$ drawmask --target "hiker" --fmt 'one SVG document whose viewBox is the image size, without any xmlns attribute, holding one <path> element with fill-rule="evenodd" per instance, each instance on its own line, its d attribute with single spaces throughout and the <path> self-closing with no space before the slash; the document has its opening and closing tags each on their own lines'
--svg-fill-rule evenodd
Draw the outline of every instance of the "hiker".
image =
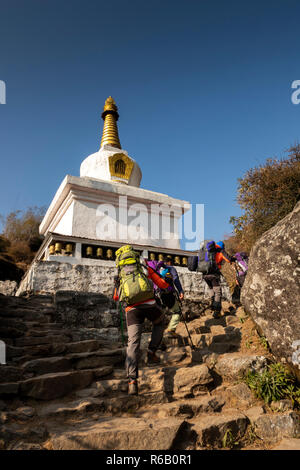
<svg viewBox="0 0 300 470">
<path fill-rule="evenodd" d="M 146 318 L 152 322 L 152 333 L 147 353 L 148 363 L 160 363 L 159 357 L 155 354 L 162 340 L 164 329 L 164 313 L 155 300 L 153 283 L 164 290 L 170 285 L 149 266 L 144 267 L 141 263 L 139 254 L 129 245 L 125 245 L 116 251 L 116 262 L 118 269 L 118 278 L 113 297 L 115 301 L 120 301 L 125 308 L 128 337 L 128 343 L 126 353 L 126 359 L 125 363 L 128 381 L 128 395 L 138 395 L 138 361 L 143 322 Z"/>
<path fill-rule="evenodd" d="M 166 330 L 166 335 L 173 337 L 177 337 L 176 330 L 178 324 L 179 324 L 181 316 L 181 310 L 180 301 L 184 299 L 184 294 L 182 286 L 176 268 L 172 264 L 172 257 L 168 255 L 164 257 L 164 263 L 159 271 L 161 275 L 169 284 L 167 291 L 161 291 L 159 288 L 158 290 L 160 294 L 159 296 L 162 304 L 165 309 L 165 313 L 171 313 L 171 317 L 170 321 Z"/>
<path fill-rule="evenodd" d="M 213 318 L 219 318 L 221 314 L 221 310 L 222 306 L 221 301 L 221 296 L 222 294 L 221 289 L 220 278 L 221 274 L 220 270 L 223 261 L 230 263 L 232 262 L 230 257 L 217 247 L 215 241 L 210 241 L 203 244 L 203 246 L 200 250 L 198 260 L 199 258 L 198 266 L 197 270 L 203 273 L 203 279 L 207 284 L 209 289 L 209 293 L 211 300 L 211 308 L 213 311 Z"/>
<path fill-rule="evenodd" d="M 229 291 L 232 299 L 234 297 L 237 285 L 236 276 L 236 271 L 234 268 L 235 257 L 231 256 L 226 252 L 224 242 L 219 240 L 216 244 L 217 251 L 220 251 L 226 258 L 230 260 L 233 269 L 228 269 L 227 266 L 224 266 L 225 262 L 221 264 L 221 273 L 223 277 L 224 277 L 229 288 Z"/>
<path fill-rule="evenodd" d="M 240 304 L 240 299 L 241 289 L 244 283 L 247 273 L 248 269 L 248 265 L 249 259 L 247 253 L 243 252 L 237 252 L 233 257 L 236 276 L 235 283 L 235 288 L 232 294 L 232 302 L 236 304 Z"/>
</svg>

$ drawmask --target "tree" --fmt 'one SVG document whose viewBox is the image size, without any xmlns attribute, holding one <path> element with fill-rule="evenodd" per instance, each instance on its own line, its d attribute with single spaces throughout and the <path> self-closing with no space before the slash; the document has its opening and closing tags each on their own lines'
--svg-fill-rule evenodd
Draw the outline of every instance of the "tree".
<svg viewBox="0 0 300 470">
<path fill-rule="evenodd" d="M 267 159 L 265 164 L 254 168 L 247 171 L 244 177 L 238 180 L 239 184 L 238 190 L 237 201 L 244 213 L 239 217 L 231 217 L 230 220 L 234 227 L 234 231 L 242 246 L 248 251 L 258 238 L 266 231 L 292 211 L 300 195 L 300 144 L 291 147 L 288 151 L 288 158 L 279 160 L 275 158 Z"/>
<path fill-rule="evenodd" d="M 43 240 L 43 239 L 39 234 L 39 226 L 45 212 L 45 208 L 32 207 L 23 212 L 19 210 L 9 213 L 6 217 L 2 217 L 4 226 L 4 230 L 1 239 L 9 242 L 6 248 L 7 253 L 17 262 L 30 263 Z"/>
</svg>

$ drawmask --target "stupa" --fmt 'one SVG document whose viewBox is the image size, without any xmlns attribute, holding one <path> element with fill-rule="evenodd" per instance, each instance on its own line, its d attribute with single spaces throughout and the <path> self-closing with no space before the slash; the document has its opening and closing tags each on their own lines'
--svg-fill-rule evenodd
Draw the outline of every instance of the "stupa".
<svg viewBox="0 0 300 470">
<path fill-rule="evenodd" d="M 34 261 L 55 261 L 76 264 L 97 264 L 101 260 L 114 261 L 115 252 L 121 245 L 129 243 L 152 259 L 158 259 L 165 254 L 172 255 L 176 266 L 186 266 L 189 252 L 182 250 L 180 246 L 179 223 L 183 213 L 191 207 L 187 201 L 176 199 L 164 194 L 141 188 L 142 172 L 139 165 L 121 146 L 117 124 L 119 117 L 118 108 L 111 95 L 105 102 L 102 117 L 104 121 L 102 138 L 99 150 L 83 160 L 80 167 L 80 176 L 66 175 L 58 189 L 50 205 L 40 226 L 40 232 L 44 237 L 44 241 Z"/>
</svg>

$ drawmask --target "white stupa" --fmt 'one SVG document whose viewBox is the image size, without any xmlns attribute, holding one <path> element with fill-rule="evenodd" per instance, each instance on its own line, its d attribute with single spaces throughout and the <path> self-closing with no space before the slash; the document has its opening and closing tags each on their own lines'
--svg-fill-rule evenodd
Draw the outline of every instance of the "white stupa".
<svg viewBox="0 0 300 470">
<path fill-rule="evenodd" d="M 115 101 L 110 97 L 106 100 L 102 116 L 104 121 L 103 134 L 99 150 L 83 160 L 80 167 L 80 177 L 67 175 L 63 180 L 52 201 L 40 226 L 40 233 L 45 237 L 44 242 L 37 255 L 38 260 L 57 261 L 86 264 L 97 263 L 98 259 L 114 260 L 114 250 L 123 244 L 130 243 L 136 247 L 150 252 L 153 259 L 165 252 L 177 258 L 177 265 L 185 266 L 187 253 L 180 249 L 179 222 L 183 214 L 190 206 L 188 202 L 176 199 L 163 194 L 140 188 L 142 173 L 138 164 L 121 146 L 118 133 L 117 122 L 119 115 Z"/>
</svg>

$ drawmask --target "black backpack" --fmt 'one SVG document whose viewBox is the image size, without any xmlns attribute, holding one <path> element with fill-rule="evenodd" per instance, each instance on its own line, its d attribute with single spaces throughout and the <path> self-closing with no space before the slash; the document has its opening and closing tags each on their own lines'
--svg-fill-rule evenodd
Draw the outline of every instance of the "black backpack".
<svg viewBox="0 0 300 470">
<path fill-rule="evenodd" d="M 198 263 L 198 256 L 189 256 L 187 262 L 187 266 L 189 271 L 197 271 Z"/>
<path fill-rule="evenodd" d="M 218 272 L 218 270 L 217 265 L 215 260 L 216 250 L 215 242 L 213 241 L 206 242 L 204 242 L 203 246 L 199 251 L 199 258 L 197 271 L 203 273 L 204 275 L 207 274 L 213 274 L 217 272 Z"/>
</svg>

